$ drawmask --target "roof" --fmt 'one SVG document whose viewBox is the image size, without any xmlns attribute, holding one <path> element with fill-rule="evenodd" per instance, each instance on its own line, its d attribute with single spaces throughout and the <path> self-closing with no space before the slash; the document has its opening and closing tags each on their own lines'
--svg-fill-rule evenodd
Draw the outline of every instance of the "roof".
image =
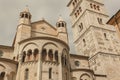
<svg viewBox="0 0 120 80">
<path fill-rule="evenodd" d="M 90 58 L 87 56 L 80 55 L 74 54 L 70 54 L 71 57 L 76 57 L 88 59 Z"/>
<path fill-rule="evenodd" d="M 30 23 L 33 24 L 39 23 L 43 22 L 47 24 L 52 28 L 55 30 L 58 30 L 48 22 L 45 20 L 43 19 L 41 20 Z M 12 46 L 14 46 L 17 34 L 17 32 L 16 32 L 13 42 Z"/>
<path fill-rule="evenodd" d="M 6 48 L 9 49 L 7 48 L 11 49 L 15 49 L 11 46 L 0 45 L 0 48 L 4 48 L 4 49 Z"/>
<path fill-rule="evenodd" d="M 47 21 L 43 19 L 41 20 L 30 23 L 33 24 L 41 22 L 44 22 L 50 26 L 54 29 L 57 30 L 54 26 L 47 22 Z"/>
<path fill-rule="evenodd" d="M 107 23 L 108 24 L 113 24 L 114 21 L 115 23 L 115 17 L 117 20 L 120 16 L 120 10 L 118 10 L 116 14 L 111 17 Z"/>
<path fill-rule="evenodd" d="M 73 0 L 69 0 L 71 1 L 67 4 L 67 7 L 70 5 Z"/>
</svg>

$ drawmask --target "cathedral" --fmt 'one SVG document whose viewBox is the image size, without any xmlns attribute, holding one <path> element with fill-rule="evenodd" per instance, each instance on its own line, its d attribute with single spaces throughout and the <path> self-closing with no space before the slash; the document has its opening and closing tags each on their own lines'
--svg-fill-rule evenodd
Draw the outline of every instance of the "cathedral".
<svg viewBox="0 0 120 80">
<path fill-rule="evenodd" d="M 67 23 L 60 17 L 56 22 L 56 26 L 51 25 L 51 24 L 44 19 L 36 21 L 37 22 L 31 22 L 32 15 L 31 14 L 28 8 L 26 8 L 20 13 L 19 20 L 19 24 L 17 25 L 17 29 L 14 40 L 12 46 L 10 46 L 0 45 L 0 80 L 120 80 L 120 46 L 120 11 L 117 12 L 113 17 L 109 19 L 103 0 L 70 0 L 67 6 L 70 10 L 71 26 L 73 33 L 73 42 L 75 46 L 76 52 L 70 54 L 70 50 L 69 46 L 68 37 L 69 35 L 67 31 Z"/>
</svg>

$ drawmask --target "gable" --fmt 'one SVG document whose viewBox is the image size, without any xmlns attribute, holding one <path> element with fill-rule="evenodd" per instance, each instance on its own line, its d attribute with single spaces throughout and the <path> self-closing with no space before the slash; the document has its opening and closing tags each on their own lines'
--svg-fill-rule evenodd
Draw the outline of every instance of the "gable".
<svg viewBox="0 0 120 80">
<path fill-rule="evenodd" d="M 57 29 L 50 24 L 46 21 L 44 20 L 43 20 L 36 22 L 32 23 L 32 31 L 34 35 L 35 33 L 38 34 L 44 34 L 53 35 L 57 35 Z"/>
</svg>

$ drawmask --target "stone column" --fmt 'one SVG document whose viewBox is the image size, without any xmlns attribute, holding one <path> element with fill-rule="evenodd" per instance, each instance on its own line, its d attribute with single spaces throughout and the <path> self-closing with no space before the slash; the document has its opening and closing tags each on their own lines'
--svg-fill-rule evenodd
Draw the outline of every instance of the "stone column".
<svg viewBox="0 0 120 80">
<path fill-rule="evenodd" d="M 42 80 L 42 64 L 41 57 L 41 53 L 42 49 L 38 50 L 40 51 L 38 56 L 39 56 L 38 62 L 38 66 L 37 75 L 37 80 Z"/>
</svg>

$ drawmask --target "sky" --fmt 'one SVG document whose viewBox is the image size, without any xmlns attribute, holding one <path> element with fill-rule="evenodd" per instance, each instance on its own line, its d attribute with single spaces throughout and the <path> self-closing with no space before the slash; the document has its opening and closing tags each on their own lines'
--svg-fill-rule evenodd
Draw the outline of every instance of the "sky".
<svg viewBox="0 0 120 80">
<path fill-rule="evenodd" d="M 23 8 L 25 8 L 27 4 L 29 8 L 32 15 L 32 22 L 40 20 L 43 18 L 48 21 L 48 22 L 54 26 L 55 26 L 56 23 L 60 15 L 62 15 L 63 18 L 67 23 L 68 24 L 67 27 L 70 41 L 69 41 L 72 54 L 74 51 L 74 49 L 72 37 L 71 24 L 69 15 L 70 13 L 69 8 L 66 6 L 70 0 L 0 0 L 0 45 L 4 45 L 11 46 L 13 42 L 17 27 L 19 19 L 19 13 L 25 9 Z M 120 0 L 103 0 L 105 4 L 107 10 L 110 17 L 117 12 L 120 8 Z"/>
</svg>

